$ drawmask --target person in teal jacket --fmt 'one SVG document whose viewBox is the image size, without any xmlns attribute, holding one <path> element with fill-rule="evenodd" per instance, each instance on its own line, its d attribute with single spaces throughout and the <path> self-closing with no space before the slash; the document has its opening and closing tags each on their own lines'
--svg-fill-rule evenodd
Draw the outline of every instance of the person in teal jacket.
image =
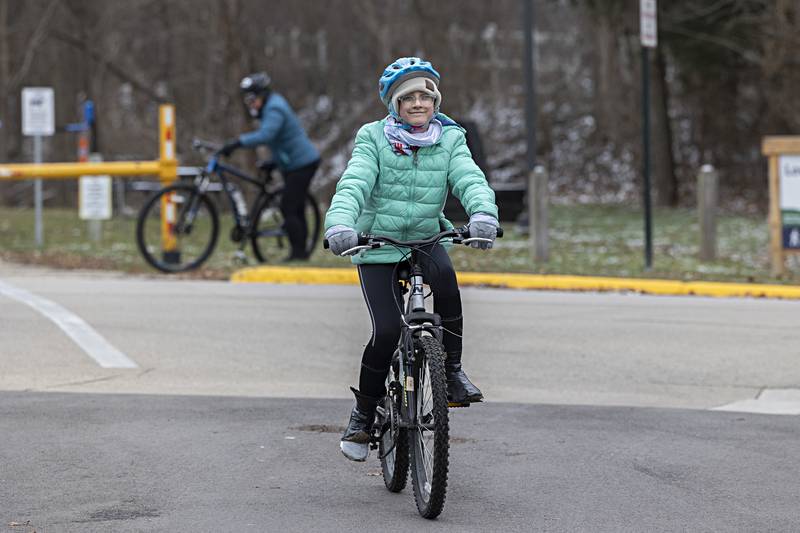
<svg viewBox="0 0 800 533">
<path fill-rule="evenodd" d="M 379 81 L 379 95 L 390 113 L 385 119 L 362 126 L 356 136 L 352 157 L 338 183 L 325 219 L 326 238 L 333 253 L 339 255 L 356 246 L 359 231 L 403 240 L 424 239 L 453 226 L 442 214 L 449 189 L 459 199 L 469 215 L 470 235 L 494 240 L 499 223 L 494 193 L 467 148 L 464 130 L 440 111 L 442 96 L 439 90 L 440 75 L 430 63 L 417 57 L 398 58 L 386 68 Z M 363 294 L 372 320 L 372 335 L 363 352 L 358 389 L 352 388 L 356 401 L 340 445 L 345 456 L 350 460 L 365 461 L 368 454 L 369 436 L 377 404 L 385 394 L 385 381 L 402 326 L 396 264 L 403 260 L 403 252 L 388 246 L 360 252 L 351 259 L 357 266 Z M 449 401 L 461 403 L 482 401 L 483 395 L 462 370 L 462 306 L 455 272 L 444 246 L 436 245 L 419 259 L 434 296 L 434 309 L 442 319 Z M 473 243 L 474 247 L 489 248 L 491 243 Z"/>
<path fill-rule="evenodd" d="M 239 147 L 254 148 L 259 145 L 267 145 L 272 153 L 273 161 L 284 177 L 285 185 L 280 207 L 284 218 L 284 227 L 291 245 L 291 253 L 285 260 L 305 260 L 309 257 L 306 248 L 308 229 L 304 213 L 306 195 L 311 181 L 320 163 L 320 154 L 308 138 L 296 115 L 284 97 L 271 89 L 271 79 L 266 72 L 250 74 L 241 80 L 240 87 L 244 103 L 250 117 L 260 120 L 260 127 L 255 131 L 244 133 L 226 143 L 220 151 L 222 155 L 229 156 Z"/>
</svg>

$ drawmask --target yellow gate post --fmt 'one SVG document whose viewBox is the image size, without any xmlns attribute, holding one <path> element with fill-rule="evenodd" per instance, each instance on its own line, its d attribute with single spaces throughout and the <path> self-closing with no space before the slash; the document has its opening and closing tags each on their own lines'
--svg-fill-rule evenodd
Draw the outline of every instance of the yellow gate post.
<svg viewBox="0 0 800 533">
<path fill-rule="evenodd" d="M 790 253 L 800 253 L 800 248 L 784 248 L 784 222 L 782 214 L 781 195 L 781 177 L 782 173 L 781 160 L 782 156 L 800 157 L 800 136 L 768 136 L 763 139 L 762 146 L 762 154 L 768 157 L 769 171 L 769 214 L 771 270 L 773 275 L 782 275 L 785 271 L 785 254 Z"/>
<path fill-rule="evenodd" d="M 161 105 L 159 109 L 160 154 L 159 159 L 161 170 L 159 177 L 163 188 L 169 185 L 177 178 L 177 161 L 175 155 L 175 132 L 174 105 Z M 180 263 L 180 252 L 174 231 L 175 215 L 175 203 L 171 194 L 161 196 L 161 216 L 162 250 L 164 263 Z"/>
</svg>

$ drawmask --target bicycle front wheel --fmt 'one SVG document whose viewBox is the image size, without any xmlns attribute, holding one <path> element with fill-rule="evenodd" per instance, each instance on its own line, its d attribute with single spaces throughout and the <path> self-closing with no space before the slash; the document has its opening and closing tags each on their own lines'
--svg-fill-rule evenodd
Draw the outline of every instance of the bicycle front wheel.
<svg viewBox="0 0 800 533">
<path fill-rule="evenodd" d="M 409 442 L 411 454 L 411 467 L 414 496 L 419 513 L 424 517 L 430 519 L 436 518 L 442 511 L 446 495 L 449 458 L 449 431 L 447 389 L 444 366 L 445 354 L 439 341 L 432 337 L 426 336 L 415 340 L 415 389 L 414 393 L 417 418 L 417 426 L 409 429 Z"/>
<path fill-rule="evenodd" d="M 399 427 L 400 417 L 399 409 L 401 408 L 402 402 L 399 392 L 401 388 L 396 373 L 392 367 L 389 374 L 387 391 L 381 411 L 381 418 L 382 424 L 378 450 L 380 458 L 384 482 L 387 489 L 392 492 L 400 492 L 406 487 L 409 464 L 409 445 L 407 429 Z"/>
<path fill-rule="evenodd" d="M 148 264 L 165 273 L 174 273 L 188 271 L 198 267 L 210 256 L 218 238 L 219 226 L 217 211 L 208 196 L 200 192 L 196 187 L 186 184 L 177 184 L 165 188 L 149 199 L 138 215 L 136 235 L 138 248 Z"/>
<path fill-rule="evenodd" d="M 281 189 L 272 194 L 262 196 L 255 210 L 252 225 L 251 241 L 254 253 L 259 262 L 265 262 L 270 258 L 283 258 L 291 248 L 285 226 L 285 218 L 280 207 L 283 190 Z M 317 202 L 311 194 L 306 194 L 303 213 L 307 230 L 306 247 L 306 253 L 310 255 L 316 246 L 321 232 L 321 219 Z"/>
</svg>

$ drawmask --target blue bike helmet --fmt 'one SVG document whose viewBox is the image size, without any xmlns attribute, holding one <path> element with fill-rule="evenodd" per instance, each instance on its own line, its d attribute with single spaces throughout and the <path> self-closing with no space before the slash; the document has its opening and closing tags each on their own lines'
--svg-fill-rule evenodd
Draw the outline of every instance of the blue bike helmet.
<svg viewBox="0 0 800 533">
<path fill-rule="evenodd" d="M 417 77 L 422 77 L 427 78 L 433 81 L 436 86 L 440 81 L 440 75 L 433 67 L 430 62 L 421 59 L 417 57 L 403 57 L 396 60 L 387 66 L 379 80 L 379 95 L 382 101 L 387 107 L 390 114 L 396 118 L 399 118 L 395 109 L 392 103 L 392 98 L 394 91 L 405 81 Z"/>
</svg>

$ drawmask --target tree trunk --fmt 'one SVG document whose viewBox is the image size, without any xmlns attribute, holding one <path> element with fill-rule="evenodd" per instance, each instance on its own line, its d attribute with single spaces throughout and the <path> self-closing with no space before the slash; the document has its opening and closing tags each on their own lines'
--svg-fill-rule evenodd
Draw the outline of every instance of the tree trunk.
<svg viewBox="0 0 800 533">
<path fill-rule="evenodd" d="M 609 19 L 605 17 L 597 17 L 594 34 L 596 41 L 594 52 L 596 59 L 593 63 L 595 75 L 594 107 L 596 111 L 596 131 L 607 132 L 608 137 L 616 141 L 618 140 L 618 117 L 614 115 L 613 103 L 615 99 L 612 91 L 613 81 L 616 77 L 616 70 L 612 62 L 612 57 L 615 52 L 615 44 L 616 34 Z"/>
</svg>

